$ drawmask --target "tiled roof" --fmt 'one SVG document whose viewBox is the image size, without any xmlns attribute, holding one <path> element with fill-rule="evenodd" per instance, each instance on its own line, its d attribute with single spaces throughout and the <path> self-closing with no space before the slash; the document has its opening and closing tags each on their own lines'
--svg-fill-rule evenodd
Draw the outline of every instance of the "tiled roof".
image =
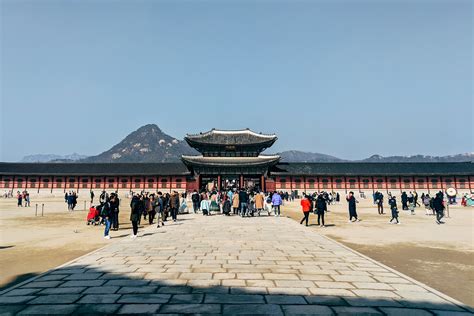
<svg viewBox="0 0 474 316">
<path fill-rule="evenodd" d="M 417 175 L 421 176 L 454 175 L 469 175 L 474 176 L 474 163 L 467 162 L 457 163 L 362 163 L 342 162 L 340 163 L 279 163 L 271 168 L 271 174 L 278 175 L 343 175 L 347 176 L 382 175 Z M 188 168 L 181 162 L 175 163 L 0 163 L 0 175 L 184 175 L 189 174 Z M 220 159 L 219 165 L 231 166 L 240 165 L 254 166 L 277 161 L 277 156 L 263 156 L 257 157 L 240 157 L 236 158 L 226 157 L 213 157 L 191 156 L 194 161 L 207 162 L 204 164 L 209 166 L 208 162 L 217 161 L 216 158 Z"/>
<path fill-rule="evenodd" d="M 23 174 L 28 175 L 114 175 L 180 175 L 189 174 L 185 165 L 180 162 L 175 163 L 0 163 L 0 175 L 14 174 L 17 175 Z"/>
<path fill-rule="evenodd" d="M 271 135 L 258 133 L 252 131 L 248 129 L 231 131 L 227 130 L 219 130 L 213 129 L 207 132 L 198 134 L 190 134 L 186 135 L 185 140 L 192 146 L 196 144 L 221 145 L 245 145 L 266 144 L 266 148 L 267 147 L 271 146 L 277 139 L 276 135 L 272 134 Z"/>
<path fill-rule="evenodd" d="M 417 175 L 423 176 L 430 175 L 474 175 L 474 163 L 469 162 L 453 163 L 368 163 L 346 162 L 338 162 L 336 163 L 280 163 L 271 170 L 271 174 L 288 175 L 343 175 L 347 176 L 354 175 Z"/>
</svg>

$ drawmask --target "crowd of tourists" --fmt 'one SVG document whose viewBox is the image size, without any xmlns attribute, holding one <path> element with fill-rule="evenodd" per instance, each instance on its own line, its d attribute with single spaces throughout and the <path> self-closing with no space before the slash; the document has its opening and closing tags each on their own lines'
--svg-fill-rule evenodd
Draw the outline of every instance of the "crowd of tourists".
<svg viewBox="0 0 474 316">
<path fill-rule="evenodd" d="M 240 189 L 231 189 L 224 191 L 213 190 L 209 192 L 205 191 L 198 193 L 196 189 L 192 194 L 191 199 L 194 213 L 200 212 L 206 216 L 218 213 L 221 213 L 227 216 L 236 215 L 243 217 L 250 217 L 259 216 L 265 211 L 269 217 L 273 213 L 274 216 L 280 216 L 281 212 L 280 208 L 284 200 L 289 201 L 293 201 L 296 197 L 295 193 L 281 192 L 271 192 L 266 194 L 258 190 L 247 190 L 242 188 Z"/>
<path fill-rule="evenodd" d="M 156 218 L 157 228 L 164 226 L 169 216 L 176 223 L 178 214 L 186 211 L 187 206 L 185 193 L 181 195 L 175 191 L 170 194 L 159 192 L 155 193 L 143 192 L 137 193 L 131 192 L 130 213 L 130 221 L 132 225 L 132 232 L 131 237 L 136 239 L 138 232 L 138 228 L 141 223 L 142 219 L 150 225 L 154 224 Z M 91 205 L 87 218 L 87 225 L 104 225 L 104 239 L 110 239 L 110 230 L 118 231 L 119 227 L 120 200 L 116 191 L 109 194 L 104 190 L 99 197 L 98 205 Z M 91 194 L 91 201 L 93 201 L 93 194 Z"/>
</svg>

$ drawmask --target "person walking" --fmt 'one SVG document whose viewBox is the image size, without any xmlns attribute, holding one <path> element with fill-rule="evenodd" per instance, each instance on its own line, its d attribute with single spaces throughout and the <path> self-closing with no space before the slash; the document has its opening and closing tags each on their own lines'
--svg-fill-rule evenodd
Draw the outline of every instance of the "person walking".
<svg viewBox="0 0 474 316">
<path fill-rule="evenodd" d="M 138 233 L 138 227 L 141 216 L 141 211 L 143 202 L 142 197 L 138 197 L 138 195 L 134 195 L 132 198 L 130 205 L 131 209 L 130 221 L 132 222 L 132 233 L 131 238 L 136 238 Z"/>
<path fill-rule="evenodd" d="M 101 216 L 104 220 L 105 227 L 104 232 L 104 238 L 106 239 L 110 239 L 110 235 L 109 234 L 111 226 L 111 213 L 110 202 L 106 201 L 106 202 L 102 204 L 101 215 Z"/>
<path fill-rule="evenodd" d="M 95 195 L 93 191 L 91 189 L 90 192 L 90 203 L 93 204 L 93 202 Z"/>
<path fill-rule="evenodd" d="M 177 215 L 180 204 L 179 195 L 177 191 L 173 191 L 172 195 L 170 197 L 170 207 L 172 219 L 175 223 L 177 220 Z"/>
<path fill-rule="evenodd" d="M 350 218 L 349 217 L 349 222 L 353 222 L 352 218 L 354 218 L 354 221 L 360 221 L 358 218 L 356 208 L 356 203 L 358 203 L 359 202 L 355 199 L 354 194 L 352 191 L 350 191 L 348 197 L 347 195 L 346 199 L 348 203 L 349 214 Z"/>
<path fill-rule="evenodd" d="M 240 203 L 239 198 L 239 194 L 236 193 L 232 195 L 232 200 L 233 214 L 236 215 L 238 214 Z"/>
<path fill-rule="evenodd" d="M 163 205 L 162 193 L 158 191 L 158 195 L 156 201 L 155 199 L 155 203 L 154 207 L 157 220 L 157 228 L 161 227 L 160 226 L 160 218 L 161 220 L 161 226 L 164 226 L 163 213 L 164 208 Z"/>
<path fill-rule="evenodd" d="M 406 191 L 402 192 L 401 197 L 402 206 L 402 210 L 408 210 L 408 197 L 406 192 L 404 192 Z"/>
<path fill-rule="evenodd" d="M 191 198 L 193 205 L 193 209 L 195 215 L 199 209 L 200 200 L 200 196 L 196 189 L 195 191 L 194 189 L 192 196 L 191 194 Z"/>
<path fill-rule="evenodd" d="M 300 222 L 302 225 L 305 220 L 305 225 L 308 226 L 309 216 L 311 208 L 311 202 L 306 194 L 304 194 L 304 196 L 300 203 L 304 216 Z"/>
<path fill-rule="evenodd" d="M 389 222 L 391 224 L 394 219 L 396 222 L 396 224 L 400 224 L 399 220 L 398 219 L 398 209 L 397 205 L 396 198 L 395 196 L 391 196 L 388 201 L 391 211 L 391 215 L 392 217 Z"/>
<path fill-rule="evenodd" d="M 259 217 L 261 212 L 264 208 L 264 203 L 265 199 L 263 193 L 264 192 L 258 192 L 255 196 L 254 200 L 255 204 L 255 208 L 257 212 L 257 213 Z"/>
<path fill-rule="evenodd" d="M 412 193 L 413 192 L 410 192 L 407 198 L 409 209 L 411 213 L 411 215 L 415 215 L 415 202 L 414 197 Z"/>
<path fill-rule="evenodd" d="M 321 194 L 317 196 L 316 203 L 316 212 L 318 216 L 318 222 L 317 224 L 321 226 L 319 227 L 325 227 L 325 222 L 324 217 L 325 213 L 327 210 L 327 203 L 322 194 Z"/>
<path fill-rule="evenodd" d="M 376 202 L 377 204 L 378 213 L 379 215 L 383 215 L 384 214 L 383 209 L 383 201 L 384 197 L 382 193 L 381 192 L 377 192 Z"/>
<path fill-rule="evenodd" d="M 203 215 L 204 216 L 205 216 L 209 215 L 210 205 L 209 201 L 206 194 L 205 193 L 202 197 L 200 207 L 201 211 Z"/>
<path fill-rule="evenodd" d="M 248 204 L 249 200 L 249 197 L 247 193 L 244 189 L 245 188 L 241 188 L 239 192 L 240 213 L 240 216 L 243 217 L 246 215 L 247 211 Z"/>
<path fill-rule="evenodd" d="M 111 218 L 112 228 L 114 231 L 118 231 L 119 227 L 119 199 L 117 195 L 113 193 L 110 198 L 110 207 L 111 213 L 110 211 Z"/>
<path fill-rule="evenodd" d="M 272 203 L 275 217 L 280 217 L 280 212 L 281 212 L 280 208 L 283 202 L 280 194 L 276 191 L 275 191 L 272 197 Z"/>
<path fill-rule="evenodd" d="M 17 207 L 23 207 L 23 206 L 22 202 L 23 198 L 22 194 L 18 191 L 17 194 Z"/>
<path fill-rule="evenodd" d="M 439 193 L 438 192 L 433 200 L 433 208 L 436 214 L 436 222 L 439 226 L 439 224 L 443 224 L 445 223 L 440 220 L 444 217 L 444 210 L 445 208 L 443 204 L 443 198 L 441 194 Z"/>
</svg>

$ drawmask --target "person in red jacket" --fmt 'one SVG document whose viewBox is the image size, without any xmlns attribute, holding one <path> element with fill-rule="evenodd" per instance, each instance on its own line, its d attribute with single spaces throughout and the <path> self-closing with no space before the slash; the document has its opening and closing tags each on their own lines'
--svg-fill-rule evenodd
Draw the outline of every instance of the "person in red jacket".
<svg viewBox="0 0 474 316">
<path fill-rule="evenodd" d="M 306 226 L 308 226 L 309 215 L 311 208 L 311 202 L 308 198 L 306 194 L 305 194 L 303 199 L 302 199 L 300 203 L 302 207 L 302 209 L 304 216 L 300 223 L 301 225 L 304 221 L 306 222 Z"/>
</svg>

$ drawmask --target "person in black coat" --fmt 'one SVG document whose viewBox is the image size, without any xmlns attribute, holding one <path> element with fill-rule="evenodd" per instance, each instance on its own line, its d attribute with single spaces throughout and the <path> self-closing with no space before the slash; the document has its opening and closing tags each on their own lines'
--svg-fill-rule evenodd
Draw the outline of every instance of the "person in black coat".
<svg viewBox="0 0 474 316">
<path fill-rule="evenodd" d="M 130 220 L 132 223 L 133 234 L 131 235 L 132 239 L 137 237 L 138 229 L 139 222 L 141 217 L 141 213 L 142 209 L 144 209 L 143 197 L 140 198 L 138 195 L 134 195 L 132 199 L 130 204 L 131 210 Z"/>
<path fill-rule="evenodd" d="M 402 210 L 408 210 L 408 197 L 406 192 L 405 191 L 401 194 Z"/>
<path fill-rule="evenodd" d="M 436 213 L 436 223 L 438 224 L 442 224 L 441 220 L 444 216 L 444 210 L 445 208 L 443 204 L 443 197 L 439 192 L 433 200 L 433 209 Z"/>
<path fill-rule="evenodd" d="M 360 221 L 358 218 L 356 208 L 356 203 L 358 203 L 359 202 L 355 199 L 354 194 L 352 191 L 350 191 L 348 197 L 347 195 L 346 199 L 348 203 L 349 214 L 350 218 L 349 217 L 349 222 L 353 222 L 352 218 L 354 218 L 354 221 Z"/>
<path fill-rule="evenodd" d="M 322 194 L 319 194 L 316 200 L 316 210 L 318 217 L 318 225 L 320 225 L 320 227 L 325 227 L 324 215 L 327 210 L 327 202 L 324 198 Z"/>
<path fill-rule="evenodd" d="M 242 217 L 246 215 L 249 199 L 249 197 L 246 191 L 242 188 L 241 189 L 239 192 L 240 213 L 241 218 Z"/>
<path fill-rule="evenodd" d="M 118 196 L 114 193 L 112 193 L 110 199 L 110 205 L 111 215 L 112 229 L 116 231 L 119 229 L 119 200 Z"/>
<path fill-rule="evenodd" d="M 388 201 L 388 203 L 390 206 L 392 217 L 389 223 L 393 223 L 392 222 L 394 219 L 396 222 L 396 224 L 400 224 L 400 223 L 398 219 L 398 209 L 397 205 L 396 198 L 395 196 L 391 196 Z"/>
</svg>

